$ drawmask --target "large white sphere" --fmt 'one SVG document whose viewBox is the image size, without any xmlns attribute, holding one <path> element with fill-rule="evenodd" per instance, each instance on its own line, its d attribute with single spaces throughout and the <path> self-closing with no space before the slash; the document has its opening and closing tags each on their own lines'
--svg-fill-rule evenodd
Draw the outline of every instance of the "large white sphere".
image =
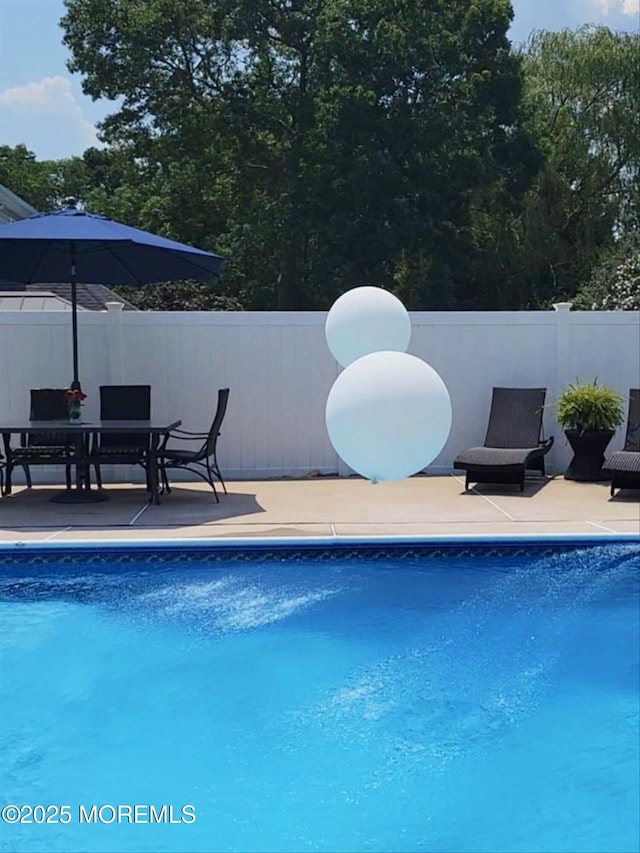
<svg viewBox="0 0 640 853">
<path fill-rule="evenodd" d="M 376 287 L 364 286 L 350 290 L 338 298 L 330 310 L 326 320 L 325 333 L 328 346 L 335 359 L 344 367 L 361 357 L 372 352 L 387 350 L 405 352 L 408 346 L 411 334 L 411 325 L 409 316 L 401 301 L 388 291 Z"/>
<path fill-rule="evenodd" d="M 427 363 L 416 357 L 405 353 L 382 351 L 367 355 L 350 364 L 337 378 L 329 393 L 326 406 L 326 423 L 330 439 L 339 456 L 354 470 L 374 482 L 408 477 L 429 465 L 439 454 L 449 435 L 452 419 L 452 409 L 448 390 L 438 373 Z"/>
</svg>

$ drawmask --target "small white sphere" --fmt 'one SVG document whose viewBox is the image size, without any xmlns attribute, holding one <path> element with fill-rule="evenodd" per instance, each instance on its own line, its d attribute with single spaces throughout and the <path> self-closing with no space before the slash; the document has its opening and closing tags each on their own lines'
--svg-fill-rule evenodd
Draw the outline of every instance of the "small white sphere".
<svg viewBox="0 0 640 853">
<path fill-rule="evenodd" d="M 436 458 L 446 443 L 452 423 L 452 409 L 449 393 L 439 374 L 427 363 L 416 357 L 405 353 L 383 351 L 366 355 L 352 363 L 338 376 L 330 391 L 326 406 L 326 423 L 330 439 L 336 451 L 346 464 L 364 477 L 373 481 L 394 480 L 410 476 L 422 470 Z"/>
<path fill-rule="evenodd" d="M 345 367 L 360 357 L 373 352 L 387 350 L 404 352 L 408 347 L 411 335 L 411 325 L 409 316 L 401 301 L 389 291 L 375 287 L 365 286 L 352 289 L 338 298 L 330 310 L 326 320 L 325 333 L 328 346 L 337 362 Z"/>
</svg>

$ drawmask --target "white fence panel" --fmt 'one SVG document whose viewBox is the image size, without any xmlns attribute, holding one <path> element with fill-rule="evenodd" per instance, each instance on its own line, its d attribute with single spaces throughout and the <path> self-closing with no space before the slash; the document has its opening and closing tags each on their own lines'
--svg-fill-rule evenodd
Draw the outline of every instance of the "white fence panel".
<svg viewBox="0 0 640 853">
<path fill-rule="evenodd" d="M 71 313 L 58 311 L 44 312 L 29 311 L 25 312 L 0 312 L 0 420 L 29 417 L 29 388 L 68 387 L 72 380 Z M 93 389 L 110 381 L 108 330 L 105 312 L 83 312 L 79 317 L 79 357 L 81 377 L 87 388 Z M 87 399 L 84 415 L 87 419 L 99 418 L 99 402 L 95 392 Z"/>
<path fill-rule="evenodd" d="M 640 387 L 640 316 L 633 312 L 582 312 L 571 315 L 569 350 L 570 355 L 568 381 L 591 382 L 595 377 L 599 383 L 618 389 L 627 399 L 629 389 Z M 619 429 L 606 452 L 621 449 L 624 439 L 624 427 Z M 571 456 L 567 450 L 567 460 Z"/>
<path fill-rule="evenodd" d="M 554 312 L 524 312 L 492 313 L 412 314 L 413 331 L 410 351 L 433 366 L 442 377 L 450 392 L 453 411 L 453 423 L 449 438 L 439 457 L 433 463 L 433 469 L 451 470 L 453 461 L 461 449 L 482 444 L 485 436 L 493 387 L 547 387 L 547 401 L 552 398 L 556 377 L 556 324 Z M 548 408 L 545 412 L 545 434 L 554 434 L 555 417 Z"/>
<path fill-rule="evenodd" d="M 79 316 L 80 376 L 88 397 L 83 416 L 90 421 L 99 418 L 99 384 L 151 384 L 153 417 L 182 419 L 184 429 L 203 431 L 211 424 L 219 387 L 230 387 L 231 396 L 219 448 L 220 461 L 228 477 L 300 476 L 312 472 L 349 473 L 329 443 L 324 420 L 325 399 L 339 370 L 324 341 L 325 313 L 124 312 L 113 306 L 106 312 L 82 312 Z M 552 470 L 563 470 L 571 456 L 555 416 L 555 399 L 569 381 L 597 379 L 627 394 L 629 387 L 640 387 L 640 318 L 632 312 L 569 312 L 567 305 L 555 311 L 525 312 L 441 313 L 419 312 L 412 314 L 412 336 L 409 351 L 429 362 L 440 374 L 450 390 L 454 413 L 452 432 L 445 447 L 429 469 L 435 473 L 450 471 L 456 454 L 463 448 L 482 443 L 486 429 L 492 386 L 546 387 L 545 434 L 557 437 L 549 462 Z M 28 416 L 29 387 L 67 386 L 71 379 L 71 326 L 68 312 L 0 312 L 0 421 Z M 623 440 L 620 430 L 610 447 L 618 448 Z M 41 479 L 57 475 L 50 469 L 43 469 Z"/>
</svg>

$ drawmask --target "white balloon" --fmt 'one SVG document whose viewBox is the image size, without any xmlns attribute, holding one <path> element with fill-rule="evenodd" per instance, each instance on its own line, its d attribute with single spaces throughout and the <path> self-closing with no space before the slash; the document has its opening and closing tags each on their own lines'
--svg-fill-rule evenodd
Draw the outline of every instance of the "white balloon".
<svg viewBox="0 0 640 853">
<path fill-rule="evenodd" d="M 393 480 L 411 476 L 429 465 L 441 451 L 449 435 L 452 419 L 452 409 L 448 390 L 438 373 L 423 360 L 405 353 L 383 351 L 367 355 L 350 364 L 337 378 L 329 393 L 326 406 L 326 423 L 330 439 L 339 456 L 354 470 L 371 481 Z"/>
<path fill-rule="evenodd" d="M 372 352 L 387 350 L 405 352 L 408 346 L 411 335 L 411 325 L 409 316 L 401 301 L 389 291 L 375 287 L 365 286 L 352 289 L 338 298 L 330 310 L 325 325 L 325 333 L 328 346 L 335 359 L 344 367 L 361 357 Z"/>
</svg>

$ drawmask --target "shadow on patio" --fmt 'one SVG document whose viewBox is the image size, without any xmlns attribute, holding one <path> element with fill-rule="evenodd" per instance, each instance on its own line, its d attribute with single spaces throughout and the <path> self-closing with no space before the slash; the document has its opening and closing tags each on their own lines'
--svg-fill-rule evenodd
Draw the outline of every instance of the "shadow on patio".
<svg viewBox="0 0 640 853">
<path fill-rule="evenodd" d="M 472 483 L 469 489 L 465 490 L 463 481 L 460 495 L 466 496 L 481 495 L 488 498 L 509 496 L 507 497 L 529 498 L 533 497 L 540 493 L 546 486 L 554 480 L 554 476 L 547 476 L 542 478 L 533 476 L 525 480 L 525 484 L 524 491 L 520 491 L 519 485 L 511 483 Z"/>
<path fill-rule="evenodd" d="M 173 486 L 171 494 L 163 496 L 161 505 L 149 505 L 143 485 L 126 486 L 114 485 L 104 488 L 110 499 L 102 503 L 70 504 L 53 503 L 48 499 L 60 490 L 60 486 L 16 489 L 13 494 L 0 500 L 0 529 L 15 530 L 50 528 L 58 530 L 79 527 L 92 529 L 130 527 L 177 527 L 208 524 L 231 518 L 241 518 L 265 512 L 252 493 L 220 494 L 220 503 L 216 503 L 210 490 Z"/>
<path fill-rule="evenodd" d="M 220 503 L 216 503 L 209 486 L 191 483 L 188 487 L 172 485 L 170 494 L 162 496 L 162 503 L 158 505 L 148 504 L 145 511 L 136 522 L 136 526 L 159 527 L 174 526 L 205 525 L 211 522 L 218 522 L 229 519 L 239 519 L 265 512 L 264 508 L 258 503 L 255 493 L 236 492 L 228 485 L 229 493 L 225 494 L 218 487 Z"/>
</svg>

